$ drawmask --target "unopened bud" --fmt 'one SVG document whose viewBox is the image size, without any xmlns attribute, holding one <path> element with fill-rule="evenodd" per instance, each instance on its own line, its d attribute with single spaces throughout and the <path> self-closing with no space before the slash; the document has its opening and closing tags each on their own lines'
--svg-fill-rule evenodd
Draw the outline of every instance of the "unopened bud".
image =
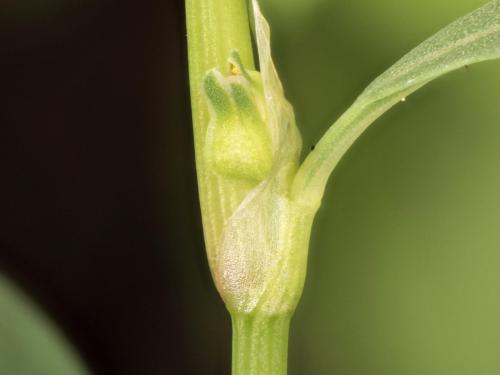
<svg viewBox="0 0 500 375">
<path fill-rule="evenodd" d="M 203 87 L 209 108 L 211 117 L 207 132 L 205 147 L 206 157 L 215 172 L 223 176 L 228 177 L 247 180 L 256 183 L 262 181 L 269 173 L 272 167 L 273 159 L 272 141 L 265 120 L 262 94 L 254 75 L 246 71 L 239 61 L 238 55 L 234 51 L 229 61 L 229 75 L 226 77 L 214 69 L 208 72 L 204 78 Z"/>
</svg>

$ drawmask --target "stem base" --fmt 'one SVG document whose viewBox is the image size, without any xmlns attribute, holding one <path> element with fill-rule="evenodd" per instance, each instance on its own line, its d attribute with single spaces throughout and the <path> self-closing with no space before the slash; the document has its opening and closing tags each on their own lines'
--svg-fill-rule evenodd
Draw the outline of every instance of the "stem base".
<svg viewBox="0 0 500 375">
<path fill-rule="evenodd" d="M 268 316 L 240 315 L 232 315 L 233 338 L 232 341 L 233 346 L 232 363 L 232 375 L 286 375 L 287 371 L 287 362 L 288 340 L 290 315 Z"/>
</svg>

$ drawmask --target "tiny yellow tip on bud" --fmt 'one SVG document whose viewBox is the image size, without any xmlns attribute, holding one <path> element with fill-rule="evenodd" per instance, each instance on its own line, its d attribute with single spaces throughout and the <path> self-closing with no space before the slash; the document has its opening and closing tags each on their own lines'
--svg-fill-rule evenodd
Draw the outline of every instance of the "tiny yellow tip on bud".
<svg viewBox="0 0 500 375">
<path fill-rule="evenodd" d="M 230 71 L 231 75 L 238 76 L 236 75 L 241 75 L 242 72 L 241 71 L 239 67 L 235 65 L 231 64 L 230 67 Z"/>
</svg>

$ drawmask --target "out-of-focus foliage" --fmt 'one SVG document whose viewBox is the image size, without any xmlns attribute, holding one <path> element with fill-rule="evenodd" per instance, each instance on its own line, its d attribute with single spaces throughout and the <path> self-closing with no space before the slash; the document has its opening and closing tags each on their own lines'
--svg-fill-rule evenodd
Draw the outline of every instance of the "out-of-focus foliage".
<svg viewBox="0 0 500 375">
<path fill-rule="evenodd" d="M 304 295 L 294 319 L 290 347 L 290 374 L 386 375 L 495 374 L 500 372 L 498 349 L 500 345 L 500 230 L 500 111 L 498 107 L 500 83 L 500 62 L 488 62 L 455 72 L 425 87 L 377 121 L 344 157 L 331 179 L 313 231 L 309 270 Z M 485 3 L 478 0 L 396 1 L 267 0 L 262 4 L 271 25 L 275 59 L 289 99 L 294 106 L 306 149 L 313 145 L 370 81 L 412 48 L 450 22 Z"/>
<path fill-rule="evenodd" d="M 34 304 L 30 301 L 6 279 L 0 275 L 0 374 L 11 375 L 87 375 L 87 372 L 71 349 L 68 343 L 54 326 L 38 309 Z"/>
</svg>

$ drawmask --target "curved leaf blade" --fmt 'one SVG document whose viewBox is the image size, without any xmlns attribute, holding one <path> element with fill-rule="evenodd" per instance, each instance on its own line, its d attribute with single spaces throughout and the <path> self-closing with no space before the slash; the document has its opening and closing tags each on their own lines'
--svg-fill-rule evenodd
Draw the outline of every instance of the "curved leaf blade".
<svg viewBox="0 0 500 375">
<path fill-rule="evenodd" d="M 457 20 L 428 39 L 411 51 L 371 83 L 344 114 L 332 125 L 303 163 L 295 178 L 292 189 L 292 198 L 310 206 L 319 207 L 328 178 L 342 156 L 369 125 L 394 105 L 427 83 L 449 72 L 474 63 L 500 58 L 500 0 L 493 0 L 471 13 Z"/>
</svg>

